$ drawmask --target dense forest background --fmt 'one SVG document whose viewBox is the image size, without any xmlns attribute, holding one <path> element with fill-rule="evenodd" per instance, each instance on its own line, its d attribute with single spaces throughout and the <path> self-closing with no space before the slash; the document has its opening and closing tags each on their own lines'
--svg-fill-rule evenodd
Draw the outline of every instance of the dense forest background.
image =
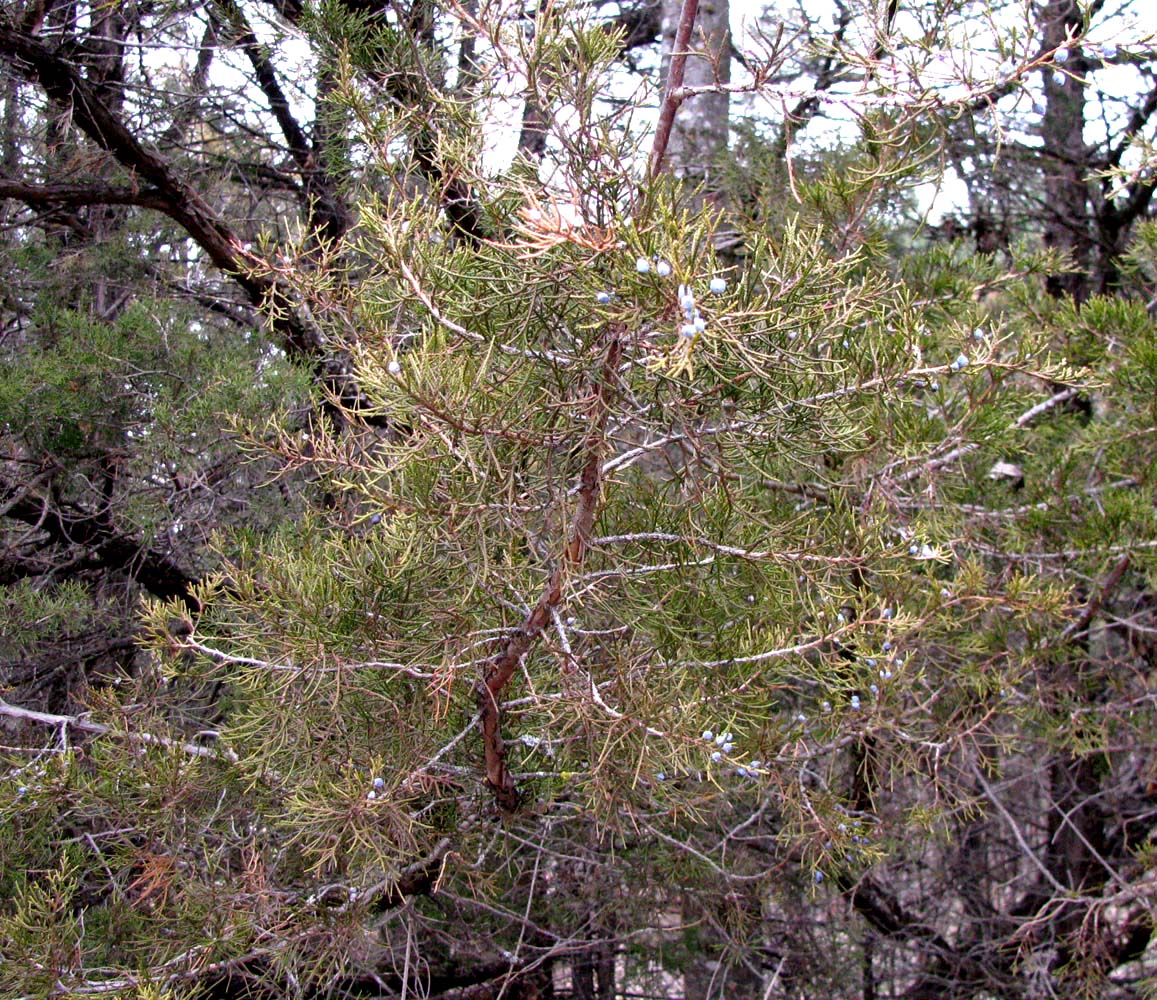
<svg viewBox="0 0 1157 1000">
<path fill-rule="evenodd" d="M 33 998 L 433 997 L 440 1000 L 886 998 L 1144 997 L 1153 995 L 1157 782 L 1157 332 L 1156 37 L 1140 0 L 785 2 L 741 17 L 722 0 L 599 3 L 399 0 L 41 0 L 0 6 L 0 995 Z M 929 218 L 931 192 L 954 181 L 962 195 L 950 215 Z"/>
</svg>

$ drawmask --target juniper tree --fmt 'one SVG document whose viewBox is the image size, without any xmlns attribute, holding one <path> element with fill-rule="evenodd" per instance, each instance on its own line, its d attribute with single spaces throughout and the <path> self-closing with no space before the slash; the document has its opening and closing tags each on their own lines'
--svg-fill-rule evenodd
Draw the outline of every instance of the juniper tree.
<svg viewBox="0 0 1157 1000">
<path fill-rule="evenodd" d="M 945 94 L 862 105 L 864 141 L 832 155 L 777 157 L 778 144 L 749 136 L 743 181 L 715 208 L 660 170 L 663 146 L 633 123 L 634 105 L 603 102 L 624 37 L 575 9 L 542 8 L 530 31 L 492 10 L 458 15 L 476 45 L 462 76 L 446 72 L 434 23 L 415 10 L 378 17 L 351 4 L 304 11 L 285 3 L 325 56 L 324 120 L 343 205 L 358 205 L 338 249 L 313 227 L 279 258 L 271 237 L 215 263 L 267 310 L 271 335 L 310 330 L 302 351 L 315 388 L 304 418 L 297 379 L 260 414 L 247 392 L 232 421 L 257 474 L 277 469 L 292 485 L 295 517 L 221 528 L 214 571 L 146 605 L 144 662 L 86 690 L 83 716 L 5 705 L 25 736 L 4 781 L 3 987 L 14 995 L 329 995 L 550 993 L 566 981 L 581 996 L 646 986 L 665 995 L 705 949 L 719 962 L 707 994 L 1044 996 L 1052 989 L 1127 996 L 1147 974 L 1150 702 L 1154 328 L 1145 308 L 1157 265 L 1153 227 L 1141 228 L 1126 266 L 1140 295 L 1072 303 L 1047 294 L 1062 258 L 1025 244 L 1006 262 L 941 246 L 896 253 L 895 191 L 934 165 Z M 486 101 L 510 80 L 527 80 L 544 158 L 490 173 L 479 166 Z M 23 72 L 40 50 L 9 32 Z M 716 256 L 723 227 L 738 255 Z M 177 219 L 195 239 L 201 214 Z"/>
</svg>

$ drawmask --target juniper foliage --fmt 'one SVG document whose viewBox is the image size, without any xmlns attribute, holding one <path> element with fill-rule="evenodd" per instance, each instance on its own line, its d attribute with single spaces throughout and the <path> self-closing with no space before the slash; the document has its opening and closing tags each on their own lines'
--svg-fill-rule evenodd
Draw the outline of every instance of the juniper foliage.
<svg viewBox="0 0 1157 1000">
<path fill-rule="evenodd" d="M 417 27 L 322 4 L 302 22 L 329 60 L 325 116 L 343 125 L 333 170 L 358 218 L 337 242 L 308 231 L 279 259 L 259 243 L 245 265 L 276 325 L 300 307 L 318 345 L 308 408 L 300 367 L 249 340 L 230 347 L 263 381 L 157 375 L 105 417 L 151 469 L 164 463 L 163 436 L 192 440 L 219 409 L 252 466 L 230 472 L 256 498 L 292 483 L 292 516 L 218 520 L 210 566 L 178 599 L 145 598 L 143 655 L 85 688 L 83 714 L 6 708 L 47 740 L 4 751 L 0 986 L 11 996 L 378 996 L 397 992 L 452 996 L 639 990 L 691 992 L 705 956 L 719 963 L 705 994 L 962 996 L 1129 995 L 1149 983 L 1154 517 L 1152 501 L 1157 332 L 1146 306 L 1157 267 L 1157 230 L 1142 224 L 1125 261 L 1126 289 L 1079 304 L 1050 294 L 1047 280 L 1072 264 L 1025 241 L 1002 258 L 896 236 L 903 187 L 931 170 L 942 102 L 874 116 L 859 145 L 790 163 L 752 131 L 711 200 L 646 167 L 631 102 L 606 110 L 620 39 L 574 9 L 543 8 L 529 36 L 482 21 L 495 66 L 448 79 Z M 495 174 L 479 168 L 484 100 L 508 63 L 522 67 L 556 120 L 550 180 L 525 160 Z M 31 413 L 57 452 L 90 435 L 96 391 L 75 407 L 42 338 L 23 353 L 24 375 L 55 390 L 28 397 L 14 368 L 0 382 L 5 411 Z M 141 311 L 102 325 L 43 308 L 74 331 L 60 364 L 95 381 L 128 378 L 94 356 L 150 372 L 163 339 L 140 341 Z M 9 589 L 6 614 L 56 629 L 82 600 L 71 589 Z M 154 509 L 142 500 L 134 527 L 147 534 Z M 198 334 L 191 323 L 173 335 L 189 351 Z"/>
</svg>

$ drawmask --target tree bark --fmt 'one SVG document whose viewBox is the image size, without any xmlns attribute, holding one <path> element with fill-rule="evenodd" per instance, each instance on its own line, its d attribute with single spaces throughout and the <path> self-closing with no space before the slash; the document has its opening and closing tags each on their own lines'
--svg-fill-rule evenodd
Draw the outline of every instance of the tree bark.
<svg viewBox="0 0 1157 1000">
<path fill-rule="evenodd" d="M 676 115 L 667 149 L 667 157 L 676 176 L 710 184 L 718 159 L 727 148 L 729 120 L 729 92 L 693 93 L 697 89 L 729 84 L 731 77 L 731 43 L 728 0 L 700 0 L 689 46 L 683 79 L 684 98 Z M 682 6 L 681 0 L 662 0 L 663 78 L 667 77 Z"/>
<path fill-rule="evenodd" d="M 1049 291 L 1057 297 L 1066 296 L 1079 303 L 1089 295 L 1089 270 L 1094 244 L 1089 185 L 1090 154 L 1084 140 L 1086 75 L 1088 66 L 1079 46 L 1069 41 L 1083 29 L 1083 18 L 1076 0 L 1052 0 L 1041 12 L 1045 50 L 1068 49 L 1068 59 L 1044 69 L 1045 109 L 1041 126 L 1044 148 L 1045 182 L 1044 246 L 1067 252 L 1079 270 L 1050 275 L 1047 280 Z"/>
</svg>

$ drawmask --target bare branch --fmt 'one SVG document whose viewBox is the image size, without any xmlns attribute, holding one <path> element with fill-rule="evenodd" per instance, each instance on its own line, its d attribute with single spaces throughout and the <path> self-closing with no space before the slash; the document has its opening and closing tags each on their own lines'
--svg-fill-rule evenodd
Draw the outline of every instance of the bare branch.
<svg viewBox="0 0 1157 1000">
<path fill-rule="evenodd" d="M 200 603 L 192 593 L 199 580 L 169 556 L 148 546 L 145 542 L 119 532 L 102 518 L 91 514 L 69 514 L 60 510 L 47 498 L 9 486 L 0 496 L 0 513 L 48 534 L 53 543 L 64 546 L 78 545 L 88 549 L 99 564 L 123 573 L 133 579 L 154 596 L 164 600 L 177 600 L 192 612 L 200 611 Z"/>
<path fill-rule="evenodd" d="M 17 200 L 34 207 L 105 205 L 130 205 L 149 208 L 163 212 L 167 210 L 167 204 L 160 191 L 154 188 L 143 189 L 135 186 L 106 184 L 95 182 L 82 184 L 52 183 L 38 184 L 0 176 L 0 198 Z"/>
<path fill-rule="evenodd" d="M 660 173 L 672 130 L 676 113 L 682 101 L 683 82 L 690 38 L 698 8 L 698 0 L 683 0 L 680 18 L 673 44 L 665 87 L 654 141 L 649 161 L 647 176 L 652 179 Z"/>
<path fill-rule="evenodd" d="M 163 202 L 163 210 L 183 228 L 216 266 L 236 281 L 253 304 L 271 307 L 273 326 L 284 336 L 288 349 L 294 354 L 313 354 L 321 345 L 321 336 L 313 326 L 302 318 L 288 289 L 257 266 L 260 262 L 244 253 L 241 241 L 188 181 L 181 177 L 164 157 L 140 143 L 71 62 L 33 36 L 0 22 L 0 54 L 22 73 L 38 83 L 52 100 L 71 109 L 73 121 L 87 136 L 133 174 L 148 183 Z"/>
<path fill-rule="evenodd" d="M 120 736 L 132 742 L 175 748 L 192 755 L 214 759 L 223 759 L 235 764 L 239 759 L 235 752 L 227 748 L 185 742 L 145 732 L 120 732 L 107 725 L 89 721 L 78 716 L 64 715 L 35 711 L 12 705 L 0 698 L 0 716 L 53 727 L 64 731 L 70 729 L 98 735 L 110 734 Z"/>
</svg>

